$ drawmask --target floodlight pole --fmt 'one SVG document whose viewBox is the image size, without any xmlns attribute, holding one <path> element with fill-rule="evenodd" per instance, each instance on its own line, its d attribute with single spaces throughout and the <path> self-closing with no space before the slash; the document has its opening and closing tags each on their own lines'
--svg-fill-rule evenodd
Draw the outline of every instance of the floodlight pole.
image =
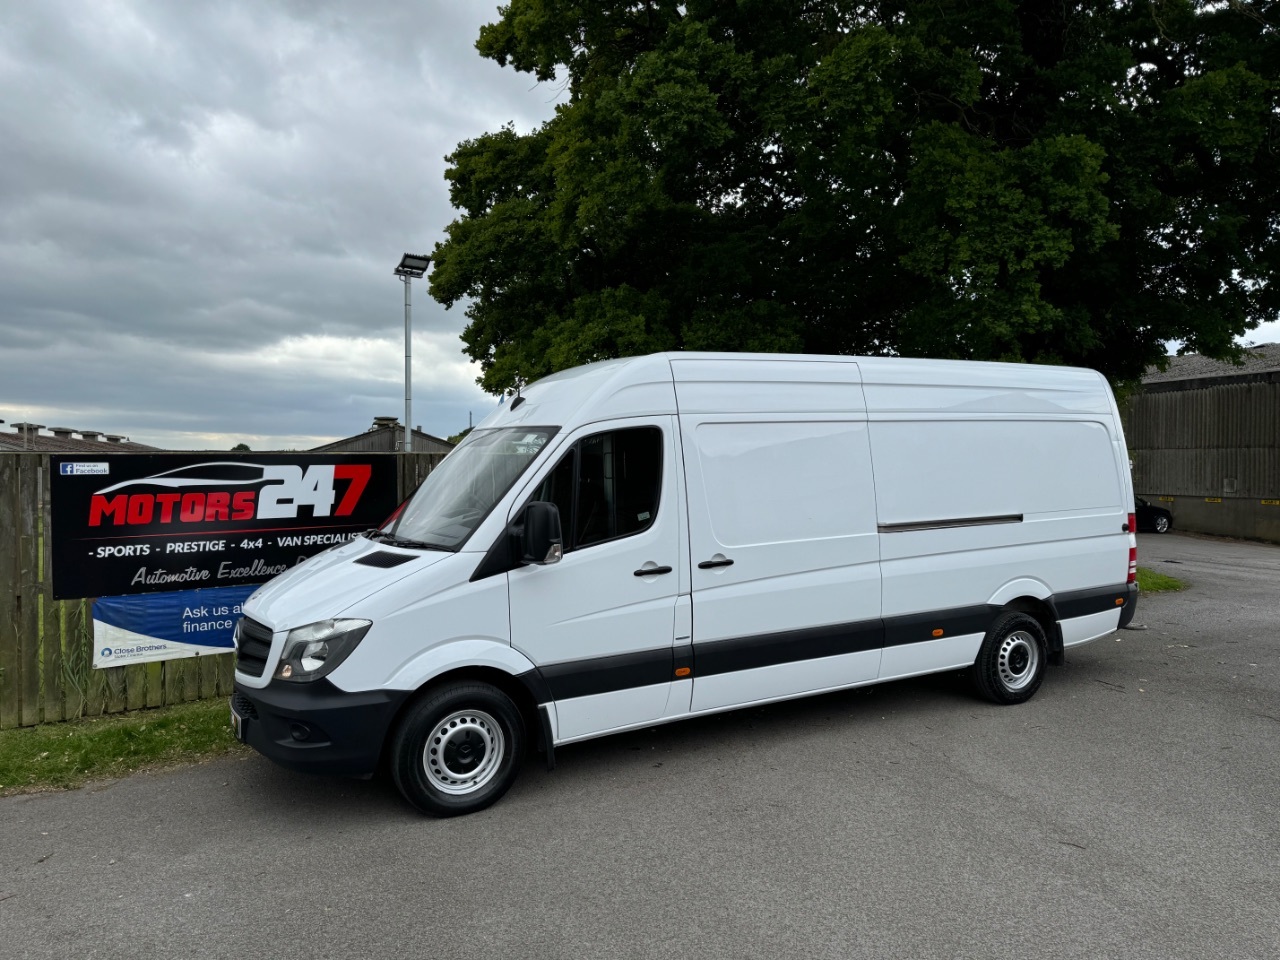
<svg viewBox="0 0 1280 960">
<path fill-rule="evenodd" d="M 405 387 L 404 436 L 402 450 L 409 454 L 412 450 L 412 371 L 411 348 L 412 327 L 411 318 L 411 276 L 407 275 L 402 277 L 404 288 L 405 322 L 405 371 L 404 375 Z"/>
<path fill-rule="evenodd" d="M 405 404 L 403 452 L 408 453 L 412 451 L 412 402 L 411 341 L 412 334 L 411 313 L 411 282 L 413 278 L 422 278 L 430 262 L 430 257 L 405 253 L 399 265 L 394 272 L 404 282 L 405 300 Z"/>
</svg>

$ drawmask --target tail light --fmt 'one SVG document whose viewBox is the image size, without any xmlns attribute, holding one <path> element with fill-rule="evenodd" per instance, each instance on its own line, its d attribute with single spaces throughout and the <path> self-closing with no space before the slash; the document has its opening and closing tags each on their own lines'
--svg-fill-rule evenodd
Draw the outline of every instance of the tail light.
<svg viewBox="0 0 1280 960">
<path fill-rule="evenodd" d="M 1136 532 L 1136 514 L 1131 512 L 1128 516 L 1128 529 L 1130 533 L 1130 542 L 1127 579 L 1126 584 L 1132 584 L 1136 583 L 1137 559 Z"/>
</svg>

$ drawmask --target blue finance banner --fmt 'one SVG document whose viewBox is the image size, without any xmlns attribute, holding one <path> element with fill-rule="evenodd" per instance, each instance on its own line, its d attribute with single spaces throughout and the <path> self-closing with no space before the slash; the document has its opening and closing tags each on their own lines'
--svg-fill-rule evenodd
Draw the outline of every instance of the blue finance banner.
<svg viewBox="0 0 1280 960">
<path fill-rule="evenodd" d="M 93 604 L 94 644 L 93 667 L 100 668 L 230 652 L 233 648 L 233 633 L 244 603 L 256 587 L 251 585 L 131 596 L 104 597 Z"/>
</svg>

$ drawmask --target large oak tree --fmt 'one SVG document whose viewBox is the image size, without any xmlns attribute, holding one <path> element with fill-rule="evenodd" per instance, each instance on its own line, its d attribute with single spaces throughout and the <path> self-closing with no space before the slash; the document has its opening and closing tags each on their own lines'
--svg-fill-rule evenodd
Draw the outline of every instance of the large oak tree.
<svg viewBox="0 0 1280 960">
<path fill-rule="evenodd" d="M 513 0 L 479 36 L 480 54 L 564 88 L 554 118 L 527 135 L 506 128 L 460 144 L 448 159 L 452 203 L 461 212 L 435 250 L 430 292 L 443 304 L 466 303 L 465 345 L 491 391 L 590 360 L 672 348 L 863 353 L 1071 363 L 1098 368 L 1117 381 L 1135 378 L 1174 341 L 1211 356 L 1230 356 L 1236 338 L 1280 307 L 1280 2 L 1121 0 L 1102 2 L 759 0 Z"/>
</svg>

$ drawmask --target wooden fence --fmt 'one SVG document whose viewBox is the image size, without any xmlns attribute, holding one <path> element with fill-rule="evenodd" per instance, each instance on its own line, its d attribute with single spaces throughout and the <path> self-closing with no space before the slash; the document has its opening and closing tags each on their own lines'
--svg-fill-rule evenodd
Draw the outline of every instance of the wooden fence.
<svg viewBox="0 0 1280 960">
<path fill-rule="evenodd" d="M 55 601 L 50 597 L 53 574 L 47 535 L 51 529 L 49 487 L 50 457 L 35 453 L 0 453 L 0 729 L 32 725 L 230 695 L 234 668 L 230 653 L 100 669 L 92 669 L 92 599 Z M 444 457 L 440 454 L 377 454 L 398 457 L 398 496 L 403 500 Z"/>
</svg>

